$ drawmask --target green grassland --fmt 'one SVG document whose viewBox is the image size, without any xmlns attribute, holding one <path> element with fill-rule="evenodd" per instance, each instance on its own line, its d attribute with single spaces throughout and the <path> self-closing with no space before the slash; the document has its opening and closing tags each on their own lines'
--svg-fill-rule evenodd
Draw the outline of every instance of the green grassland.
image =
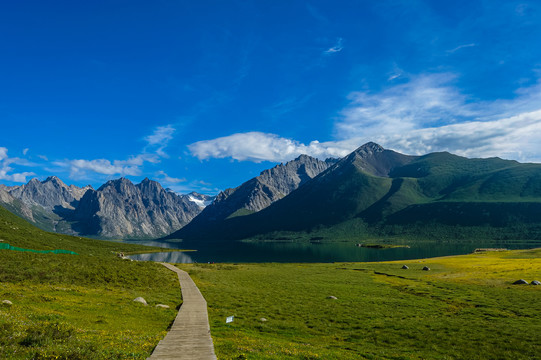
<svg viewBox="0 0 541 360">
<path fill-rule="evenodd" d="M 537 250 L 493 252 L 451 257 L 381 263 L 285 264 L 179 264 L 178 266 L 188 271 L 207 299 L 212 334 L 219 359 L 461 359 L 537 359 L 541 350 L 541 286 L 511 285 L 516 279 L 541 280 L 541 248 Z M 225 324 L 225 317 L 235 315 L 234 323 Z M 403 264 L 408 264 L 409 270 L 400 269 Z M 423 266 L 428 266 L 431 271 L 422 271 Z M 336 300 L 326 298 L 335 295 Z"/>
<path fill-rule="evenodd" d="M 180 288 L 175 274 L 159 264 L 147 262 L 134 262 L 117 258 L 116 252 L 126 253 L 159 250 L 141 246 L 95 240 L 43 232 L 0 207 L 0 238 L 3 242 L 22 248 L 40 250 L 62 249 L 74 251 L 79 255 L 51 254 L 40 254 L 7 250 L 0 250 L 0 300 L 12 301 L 12 306 L 0 304 L 0 359 L 146 359 L 175 318 L 180 301 Z M 133 302 L 139 296 L 145 298 L 149 306 Z M 170 309 L 155 308 L 158 303 L 169 305 Z"/>
</svg>

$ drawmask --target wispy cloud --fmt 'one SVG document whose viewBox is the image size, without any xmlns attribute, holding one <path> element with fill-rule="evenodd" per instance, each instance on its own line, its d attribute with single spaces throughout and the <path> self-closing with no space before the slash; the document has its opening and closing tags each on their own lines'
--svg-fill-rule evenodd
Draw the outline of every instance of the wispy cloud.
<svg viewBox="0 0 541 360">
<path fill-rule="evenodd" d="M 335 124 L 335 133 L 338 138 L 364 137 L 390 133 L 402 133 L 423 127 L 452 123 L 457 121 L 464 120 L 475 114 L 468 106 L 464 106 L 467 97 L 462 94 L 451 84 L 455 77 L 451 74 L 436 74 L 419 76 L 406 83 L 399 84 L 377 93 L 363 92 L 353 92 L 349 95 L 350 105 L 341 111 L 339 119 Z"/>
<path fill-rule="evenodd" d="M 448 50 L 447 49 L 447 53 L 454 53 L 459 50 L 466 48 L 473 47 L 477 46 L 477 44 L 473 43 L 468 43 L 470 44 L 466 44 L 460 45 L 452 49 Z"/>
<path fill-rule="evenodd" d="M 155 163 L 159 163 L 159 157 L 155 154 L 140 154 L 136 156 L 132 156 L 125 160 L 91 159 L 93 160 L 81 159 L 76 159 L 52 162 L 53 164 L 62 168 L 68 169 L 70 173 L 70 177 L 76 179 L 85 179 L 90 177 L 89 173 L 95 173 L 103 175 L 113 175 L 126 176 L 128 175 L 137 176 L 141 174 L 141 168 L 145 162 Z"/>
<path fill-rule="evenodd" d="M 23 183 L 27 182 L 27 177 L 37 175 L 32 172 L 17 172 L 13 173 L 13 168 L 9 165 L 13 164 L 32 165 L 24 159 L 16 158 L 10 158 L 8 155 L 8 149 L 4 147 L 0 147 L 0 180 L 5 180 L 19 183 Z"/>
<path fill-rule="evenodd" d="M 145 141 L 148 143 L 144 150 L 153 151 L 157 154 L 162 157 L 169 157 L 163 150 L 168 146 L 169 141 L 173 139 L 173 135 L 176 130 L 172 125 L 167 125 L 165 126 L 160 126 L 156 128 L 151 135 L 145 137 Z"/>
<path fill-rule="evenodd" d="M 331 47 L 324 51 L 324 55 L 331 55 L 342 51 L 343 49 L 343 38 L 338 38 L 334 46 Z"/>
<path fill-rule="evenodd" d="M 356 92 L 350 94 L 351 103 L 343 110 L 335 124 L 336 136 L 342 139 L 358 138 L 361 142 L 375 141 L 386 147 L 413 154 L 421 154 L 433 151 L 448 151 L 467 156 L 483 157 L 488 156 L 500 156 L 525 161 L 541 161 L 541 156 L 537 139 L 541 138 L 541 83 L 525 88 L 517 89 L 515 99 L 503 99 L 491 101 L 476 101 L 453 85 L 455 78 L 452 74 L 433 74 L 414 77 L 407 83 L 394 86 L 378 93 Z"/>
<path fill-rule="evenodd" d="M 158 178 L 159 176 L 161 181 L 162 182 L 167 185 L 176 184 L 188 181 L 184 178 L 177 178 L 169 176 L 168 174 L 163 171 L 158 171 L 157 174 Z"/>
<path fill-rule="evenodd" d="M 29 148 L 25 148 L 24 150 L 23 148 L 22 154 L 26 156 L 29 150 Z"/>
<path fill-rule="evenodd" d="M 172 125 L 161 126 L 156 127 L 152 133 L 144 138 L 147 144 L 140 154 L 133 155 L 123 160 L 112 160 L 103 158 L 95 159 L 69 159 L 53 162 L 53 165 L 57 166 L 69 172 L 70 178 L 77 179 L 92 179 L 94 174 L 112 176 L 138 176 L 142 174 L 145 163 L 156 164 L 160 162 L 160 158 L 167 158 L 168 156 L 164 151 L 170 140 L 172 140 L 175 129 Z M 40 156 L 42 159 L 47 160 L 45 156 Z"/>
<path fill-rule="evenodd" d="M 266 108 L 262 112 L 266 115 L 272 118 L 279 118 L 302 107 L 312 98 L 312 94 L 308 94 L 300 98 L 293 96 L 289 97 Z"/>
</svg>

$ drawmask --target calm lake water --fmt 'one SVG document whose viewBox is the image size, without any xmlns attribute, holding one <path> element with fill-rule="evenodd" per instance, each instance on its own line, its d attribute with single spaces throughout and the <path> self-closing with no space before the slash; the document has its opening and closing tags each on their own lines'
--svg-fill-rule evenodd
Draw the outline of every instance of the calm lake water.
<svg viewBox="0 0 541 360">
<path fill-rule="evenodd" d="M 247 263 L 262 262 L 364 262 L 401 260 L 465 254 L 473 252 L 476 248 L 493 247 L 513 249 L 519 249 L 541 247 L 541 242 L 529 241 L 486 242 L 434 243 L 425 242 L 416 244 L 409 244 L 410 248 L 377 249 L 358 247 L 353 243 L 348 242 L 332 243 L 302 243 L 280 242 L 244 243 L 240 242 L 223 244 L 219 242 L 214 243 L 192 244 L 173 242 L 143 241 L 127 241 L 131 243 L 175 249 L 192 249 L 197 251 L 183 252 L 167 252 L 133 255 L 129 257 L 138 260 L 180 263 L 205 262 Z"/>
</svg>

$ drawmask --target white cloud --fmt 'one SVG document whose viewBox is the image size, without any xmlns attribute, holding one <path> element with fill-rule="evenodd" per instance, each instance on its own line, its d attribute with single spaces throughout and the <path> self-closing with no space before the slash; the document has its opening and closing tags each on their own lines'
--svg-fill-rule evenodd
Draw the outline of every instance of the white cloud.
<svg viewBox="0 0 541 360">
<path fill-rule="evenodd" d="M 447 50 L 447 53 L 453 53 L 461 49 L 466 48 L 478 46 L 474 43 L 469 43 L 471 44 L 466 44 L 460 45 L 450 50 Z"/>
<path fill-rule="evenodd" d="M 184 178 L 179 178 L 171 177 L 166 173 L 163 171 L 158 171 L 158 176 L 160 176 L 163 182 L 167 184 L 177 184 L 182 182 L 186 182 L 186 179 Z"/>
<path fill-rule="evenodd" d="M 112 162 L 106 159 L 99 159 L 91 160 L 78 159 L 74 160 L 70 160 L 63 164 L 69 166 L 70 170 L 70 176 L 77 178 L 84 177 L 87 171 L 91 171 L 97 173 L 107 175 L 133 175 L 135 176 L 140 175 L 141 171 L 138 165 L 126 165 L 126 161 L 114 161 Z M 57 165 L 62 165 L 62 163 L 57 163 Z"/>
<path fill-rule="evenodd" d="M 200 141 L 187 146 L 192 154 L 201 160 L 211 158 L 231 158 L 241 161 L 247 160 L 257 162 L 265 161 L 282 162 L 290 160 L 302 154 L 307 154 L 312 156 L 321 158 L 334 157 L 340 157 L 346 155 L 356 147 L 352 142 L 345 141 L 341 142 L 329 142 L 321 143 L 317 141 L 313 141 L 307 145 L 291 139 L 280 137 L 278 135 L 258 132 L 248 132 L 246 133 L 239 133 L 211 140 Z"/>
<path fill-rule="evenodd" d="M 338 138 L 348 138 L 360 136 L 374 136 L 379 134 L 402 133 L 423 127 L 434 125 L 438 123 L 451 123 L 471 117 L 475 113 L 468 106 L 464 106 L 466 99 L 457 89 L 449 84 L 455 78 L 450 73 L 420 76 L 407 83 L 400 84 L 389 88 L 379 93 L 373 94 L 366 92 L 354 92 L 349 95 L 351 102 L 349 106 L 342 110 L 341 115 L 335 125 L 335 131 Z"/>
<path fill-rule="evenodd" d="M 1 161 L 7 158 L 8 157 L 7 154 L 8 149 L 4 147 L 0 147 L 0 161 Z"/>
<path fill-rule="evenodd" d="M 158 127 L 154 130 L 153 134 L 146 137 L 145 138 L 145 139 L 149 145 L 164 144 L 162 143 L 170 141 L 173 137 L 172 136 L 175 131 L 175 130 L 172 125 L 168 125 L 166 126 L 162 126 Z"/>
<path fill-rule="evenodd" d="M 173 139 L 173 135 L 176 130 L 172 125 L 158 126 L 151 135 L 145 137 L 145 141 L 148 143 L 144 150 L 151 149 L 157 154 L 161 157 L 167 158 L 168 156 L 164 151 L 165 147 L 168 145 L 169 141 Z"/>
<path fill-rule="evenodd" d="M 541 121 L 541 84 L 517 90 L 515 99 L 475 102 L 450 84 L 455 78 L 449 74 L 420 75 L 407 83 L 394 86 L 379 93 L 355 92 L 350 95 L 351 102 L 341 113 L 335 124 L 336 136 L 341 139 L 359 138 L 360 142 L 375 141 L 384 146 L 408 153 L 421 154 L 433 151 L 448 151 L 467 156 L 500 156 L 525 161 L 539 161 L 541 147 L 536 144 L 541 137 L 540 127 Z"/>
<path fill-rule="evenodd" d="M 437 151 L 447 151 L 467 157 L 499 157 L 524 161 L 541 162 L 539 139 L 541 139 L 541 110 L 525 113 L 510 117 L 489 121 L 470 121 L 461 123 L 415 130 L 401 134 L 395 133 L 378 135 L 367 138 L 359 138 L 361 142 L 374 141 L 385 147 L 409 154 L 424 154 Z"/>
<path fill-rule="evenodd" d="M 32 165 L 32 164 L 23 159 L 17 158 L 9 158 L 8 154 L 8 149 L 4 147 L 0 147 L 0 180 L 5 180 L 14 182 L 23 183 L 27 182 L 27 177 L 36 175 L 32 172 L 26 172 L 12 173 L 13 169 L 9 164 L 20 164 L 28 166 Z"/>
<path fill-rule="evenodd" d="M 43 155 L 39 155 L 37 156 L 43 160 L 48 161 L 50 160 L 46 157 L 48 156 Z"/>
<path fill-rule="evenodd" d="M 158 163 L 160 158 L 155 154 L 140 154 L 136 156 L 132 156 L 125 160 L 115 160 L 111 161 L 107 159 L 95 159 L 91 160 L 83 159 L 76 159 L 54 162 L 54 165 L 69 169 L 71 178 L 83 179 L 88 177 L 88 172 L 92 172 L 104 175 L 116 175 L 125 176 L 129 175 L 136 176 L 140 175 L 142 172 L 141 168 L 145 162 Z"/>
<path fill-rule="evenodd" d="M 154 164 L 159 163 L 161 157 L 167 157 L 163 150 L 171 139 L 175 129 L 170 125 L 162 126 L 156 128 L 153 133 L 145 138 L 147 145 L 143 150 L 141 154 L 131 156 L 124 160 L 92 159 L 70 159 L 54 162 L 53 164 L 69 170 L 71 178 L 80 179 L 90 178 L 89 173 L 94 173 L 104 175 L 129 176 L 137 176 L 142 174 L 142 168 L 146 162 Z M 47 160 L 46 156 L 40 156 L 41 159 Z"/>
<path fill-rule="evenodd" d="M 22 152 L 24 156 L 25 155 L 28 153 L 29 149 L 30 148 L 25 148 L 25 150 L 24 148 Z"/>
<path fill-rule="evenodd" d="M 337 53 L 343 50 L 343 40 L 342 38 L 338 38 L 336 44 L 328 49 L 324 51 L 325 56 L 326 55 L 329 55 Z"/>
</svg>

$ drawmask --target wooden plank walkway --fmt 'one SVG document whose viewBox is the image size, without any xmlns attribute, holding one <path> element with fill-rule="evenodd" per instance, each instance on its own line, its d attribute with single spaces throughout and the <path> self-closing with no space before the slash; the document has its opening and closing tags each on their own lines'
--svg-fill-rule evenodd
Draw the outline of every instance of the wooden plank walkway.
<svg viewBox="0 0 541 360">
<path fill-rule="evenodd" d="M 206 301 L 193 281 L 187 273 L 170 264 L 162 263 L 167 268 L 177 273 L 181 288 L 183 303 L 171 328 L 167 335 L 160 341 L 149 359 L 156 360 L 185 359 L 216 360 L 208 320 L 207 305 Z"/>
</svg>

